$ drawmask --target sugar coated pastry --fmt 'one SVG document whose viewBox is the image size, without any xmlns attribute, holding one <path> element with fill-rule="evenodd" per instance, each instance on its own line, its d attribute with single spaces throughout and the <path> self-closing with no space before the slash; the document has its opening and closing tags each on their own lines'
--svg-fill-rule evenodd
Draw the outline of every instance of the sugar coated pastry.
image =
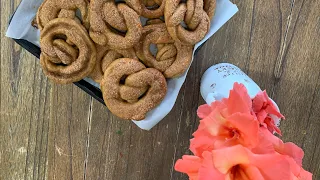
<svg viewBox="0 0 320 180">
<path fill-rule="evenodd" d="M 123 3 L 116 4 L 114 1 L 102 0 L 91 0 L 90 5 L 90 36 L 94 42 L 100 45 L 107 45 L 113 49 L 125 49 L 132 48 L 139 40 L 141 36 L 142 31 L 142 27 L 139 15 L 135 11 L 125 4 Z"/>
<path fill-rule="evenodd" d="M 89 14 L 88 9 L 89 1 L 87 0 L 45 0 L 41 5 L 38 10 L 37 15 L 37 19 L 38 27 L 41 31 L 47 23 L 56 18 L 68 18 L 73 19 L 79 22 L 80 23 L 79 19 L 76 15 L 76 11 L 80 9 L 81 15 L 80 19 L 81 18 L 84 25 L 87 29 L 89 26 Z"/>
<path fill-rule="evenodd" d="M 164 11 L 166 0 L 126 0 L 126 3 L 131 7 L 140 15 L 143 17 L 150 18 L 158 18 L 164 15 Z"/>
<path fill-rule="evenodd" d="M 157 3 L 153 0 L 142 0 L 142 3 L 148 7 L 157 6 Z"/>
<path fill-rule="evenodd" d="M 104 77 L 101 83 L 101 88 L 103 93 L 103 97 L 106 104 L 110 111 L 117 116 L 123 119 L 130 120 L 141 120 L 145 118 L 147 113 L 158 105 L 164 98 L 167 92 L 167 85 L 165 77 L 158 70 L 151 68 L 146 68 L 142 63 L 137 60 L 126 58 L 122 58 L 111 63 L 105 72 Z"/>
<path fill-rule="evenodd" d="M 208 15 L 210 19 L 211 21 L 215 13 L 216 5 L 216 0 L 204 0 L 204 7 L 203 7 L 205 11 Z"/>
<path fill-rule="evenodd" d="M 172 78 L 177 77 L 183 74 L 188 68 L 190 64 L 192 59 L 193 47 L 192 45 L 184 45 L 180 43 L 173 40 L 169 34 L 166 28 L 165 23 L 155 20 L 151 21 L 148 21 L 147 24 L 151 24 L 144 27 L 142 37 L 139 43 L 135 48 L 137 55 L 141 61 L 149 67 L 155 68 L 162 72 L 166 78 Z M 154 43 L 157 47 L 156 55 L 153 55 L 150 50 L 150 46 Z"/>
<path fill-rule="evenodd" d="M 210 26 L 210 19 L 208 15 L 204 10 L 204 4 L 203 0 L 187 0 L 186 3 L 180 3 L 181 0 L 166 0 L 167 2 L 165 8 L 165 22 L 167 26 L 168 31 L 174 40 L 180 43 L 185 44 L 193 45 L 202 40 L 209 30 Z M 185 22 L 186 28 L 182 26 L 182 22 Z"/>
<path fill-rule="evenodd" d="M 96 49 L 94 44 L 90 38 L 86 30 L 82 25 L 71 19 L 65 18 L 58 18 L 48 22 L 44 28 L 41 32 L 40 39 L 41 51 L 40 61 L 43 70 L 46 75 L 52 80 L 57 83 L 63 84 L 75 82 L 80 80 L 89 75 L 95 66 L 96 58 Z"/>
<path fill-rule="evenodd" d="M 36 21 L 32 24 L 40 29 L 40 44 L 41 48 L 40 63 L 44 73 L 53 81 L 60 84 L 76 82 L 86 77 L 91 78 L 100 85 L 104 100 L 111 112 L 122 119 L 131 120 L 143 120 L 151 110 L 161 103 L 167 92 L 167 79 L 175 78 L 184 74 L 191 64 L 194 45 L 203 39 L 209 30 L 211 20 L 214 15 L 216 6 L 216 0 L 124 0 L 120 2 L 112 0 L 44 0 L 37 13 Z M 142 22 L 144 22 L 147 17 L 146 25 L 142 26 Z"/>
<path fill-rule="evenodd" d="M 97 52 L 97 59 L 96 63 L 95 68 L 91 73 L 89 76 L 89 77 L 95 81 L 95 82 L 100 83 L 103 77 L 105 71 L 110 64 L 115 60 L 121 58 L 129 58 L 138 60 L 138 59 L 135 52 L 133 48 L 129 49 L 119 50 L 121 49 L 111 49 L 106 46 L 102 46 L 98 45 L 96 46 Z"/>
</svg>

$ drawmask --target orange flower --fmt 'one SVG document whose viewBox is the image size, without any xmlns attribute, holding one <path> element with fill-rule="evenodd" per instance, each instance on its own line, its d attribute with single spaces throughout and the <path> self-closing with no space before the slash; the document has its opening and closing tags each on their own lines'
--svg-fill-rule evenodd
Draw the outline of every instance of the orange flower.
<svg viewBox="0 0 320 180">
<path fill-rule="evenodd" d="M 267 94 L 266 91 L 261 91 L 253 98 L 252 107 L 253 111 L 256 115 L 257 118 L 261 125 L 266 126 L 271 133 L 276 132 L 281 135 L 281 133 L 280 129 L 276 126 L 274 121 L 270 116 L 270 115 L 274 115 L 279 118 L 284 118 L 284 117 L 278 110 L 274 104 L 270 99 Z"/>
<path fill-rule="evenodd" d="M 284 180 L 312 180 L 312 174 L 304 170 L 296 164 L 294 160 L 288 156 L 282 155 L 277 153 L 265 154 L 254 154 L 249 149 L 239 145 L 233 146 L 211 151 L 206 151 L 202 154 L 202 158 L 195 156 L 182 156 L 184 157 L 176 162 L 175 169 L 180 172 L 187 173 L 190 179 L 191 180 L 212 180 L 213 178 L 216 180 Z"/>
<path fill-rule="evenodd" d="M 288 156 L 286 156 L 286 158 L 289 163 L 291 172 L 291 176 L 293 180 L 312 180 L 312 174 L 310 172 L 306 171 L 293 160 L 295 159 L 293 159 Z"/>
<path fill-rule="evenodd" d="M 289 156 L 290 157 L 294 159 L 298 166 L 299 165 L 301 168 L 302 164 L 302 160 L 304 156 L 304 153 L 302 149 L 293 143 L 290 142 L 284 143 L 282 140 L 275 136 L 265 128 L 260 128 L 260 132 L 262 133 L 264 138 L 269 142 L 271 143 L 275 151 L 280 154 Z"/>
<path fill-rule="evenodd" d="M 259 124 L 252 115 L 237 113 L 225 118 L 221 116 L 220 118 L 214 118 L 208 117 L 200 121 L 199 129 L 194 133 L 194 139 L 191 140 L 190 150 L 197 155 L 201 156 L 202 152 L 206 150 L 210 150 L 217 149 L 224 147 L 229 146 L 240 144 L 247 147 L 252 148 L 256 147 L 258 143 Z"/>
<path fill-rule="evenodd" d="M 207 105 L 203 105 L 199 107 L 198 112 L 199 117 L 205 118 L 200 121 L 199 129 L 193 134 L 194 138 L 191 142 L 190 148 L 195 155 L 201 156 L 203 151 L 207 150 L 205 151 L 216 149 L 223 147 L 236 145 L 241 144 L 246 147 L 250 148 L 254 148 L 258 143 L 259 123 L 251 113 L 251 100 L 249 96 L 245 87 L 241 84 L 235 83 L 233 90 L 230 91 L 230 95 L 228 99 L 224 99 L 221 101 L 217 101 L 211 104 L 211 106 Z"/>
<path fill-rule="evenodd" d="M 260 155 L 254 154 L 248 149 L 240 145 L 236 145 L 238 146 L 234 146 L 212 151 L 211 153 L 207 152 L 203 153 L 205 157 L 211 155 L 213 163 L 217 170 L 226 175 L 225 180 L 288 180 L 292 180 L 291 176 L 290 165 L 284 156 L 277 154 L 264 154 Z"/>
<path fill-rule="evenodd" d="M 222 113 L 231 114 L 237 113 L 252 114 L 252 101 L 249 96 L 246 88 L 243 84 L 235 83 L 234 82 L 234 86 L 232 90 L 230 90 L 229 98 L 225 98 L 220 101 L 216 101 L 209 105 L 206 104 L 199 107 L 197 113 L 199 117 L 203 119 L 204 118 L 210 115 L 213 111 L 219 107 L 220 107 L 219 110 L 225 109 Z"/>
<path fill-rule="evenodd" d="M 196 156 L 186 155 L 185 155 L 175 163 L 175 170 L 181 172 L 186 173 L 189 177 L 190 180 L 211 180 L 213 176 L 216 180 L 222 179 L 220 180 L 224 179 L 225 175 L 224 175 L 217 170 L 214 166 L 212 160 L 214 159 L 210 158 L 200 158 Z"/>
<path fill-rule="evenodd" d="M 186 173 L 189 177 L 190 180 L 196 180 L 200 179 L 198 177 L 199 170 L 203 161 L 202 159 L 196 156 L 186 155 L 185 155 L 181 157 L 183 158 L 181 159 L 180 159 L 176 162 L 175 166 L 175 170 L 181 172 Z"/>
<path fill-rule="evenodd" d="M 193 134 L 194 138 L 190 140 L 190 149 L 194 155 L 185 155 L 175 163 L 175 170 L 188 174 L 190 180 L 269 180 L 312 180 L 312 173 L 305 171 L 302 167 L 302 160 L 304 153 L 302 149 L 292 143 L 285 143 L 277 137 L 272 134 L 275 131 L 281 134 L 280 130 L 276 127 L 270 114 L 283 118 L 265 92 L 259 93 L 254 101 L 252 102 L 244 85 L 236 83 L 230 93 L 229 97 L 215 102 L 210 105 L 203 105 L 198 108 L 198 116 L 202 119 L 198 128 Z"/>
</svg>

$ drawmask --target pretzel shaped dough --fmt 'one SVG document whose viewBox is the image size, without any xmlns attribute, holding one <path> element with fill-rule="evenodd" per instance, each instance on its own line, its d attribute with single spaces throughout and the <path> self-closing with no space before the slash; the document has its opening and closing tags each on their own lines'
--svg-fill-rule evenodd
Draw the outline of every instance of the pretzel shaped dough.
<svg viewBox="0 0 320 180">
<path fill-rule="evenodd" d="M 90 74 L 93 69 L 95 65 L 96 59 L 96 49 L 94 44 L 91 40 L 85 28 L 80 24 L 74 20 L 66 18 L 58 18 L 49 22 L 44 28 L 41 33 L 40 38 L 41 49 L 40 62 L 43 70 L 46 75 L 52 80 L 57 83 L 64 84 L 75 82 L 80 80 Z"/>
<path fill-rule="evenodd" d="M 192 59 L 193 47 L 192 45 L 184 45 L 180 43 L 173 40 L 168 32 L 164 23 L 160 23 L 159 21 L 154 20 L 151 22 L 147 22 L 147 24 L 151 24 L 144 27 L 143 32 L 142 38 L 137 46 L 135 46 L 136 53 L 140 60 L 149 67 L 155 68 L 162 72 L 166 78 L 174 78 L 179 76 L 183 74 L 187 70 L 190 65 Z M 151 43 L 157 45 L 157 52 L 155 57 L 150 50 Z"/>
<path fill-rule="evenodd" d="M 38 27 L 41 31 L 47 23 L 56 18 L 68 18 L 73 19 L 81 23 L 79 19 L 76 17 L 76 13 L 77 9 L 79 9 L 81 13 L 83 23 L 86 28 L 90 27 L 89 26 L 89 15 L 88 8 L 89 2 L 86 0 L 72 0 L 74 1 L 66 0 L 45 0 L 41 5 L 38 10 L 37 15 L 37 21 Z"/>
<path fill-rule="evenodd" d="M 140 15 L 147 18 L 159 18 L 164 15 L 164 11 L 166 0 L 126 0 L 126 3 L 131 7 Z"/>
<path fill-rule="evenodd" d="M 142 31 L 142 27 L 139 15 L 132 9 L 125 4 L 121 3 L 116 5 L 114 1 L 102 0 L 91 0 L 90 5 L 90 36 L 94 42 L 100 45 L 106 45 L 113 49 L 126 49 L 133 48 L 134 44 L 138 42 L 141 36 Z"/>
<path fill-rule="evenodd" d="M 205 36 L 209 30 L 210 26 L 210 19 L 208 15 L 204 10 L 204 5 L 203 0 L 187 0 L 186 3 L 180 3 L 180 0 L 167 0 L 165 8 L 165 22 L 167 26 L 168 31 L 174 40 L 183 44 L 193 45 L 202 40 Z M 181 25 L 182 22 L 185 22 L 186 28 Z"/>
<path fill-rule="evenodd" d="M 103 95 L 104 100 L 107 106 L 112 113 L 119 117 L 123 119 L 130 120 L 141 120 L 145 118 L 147 113 L 158 105 L 164 98 L 166 94 L 167 90 L 167 85 L 165 77 L 158 70 L 151 68 L 146 68 L 142 63 L 137 60 L 126 58 L 122 58 L 111 63 L 105 72 L 104 77 L 101 83 L 101 87 Z"/>
<path fill-rule="evenodd" d="M 216 5 L 216 0 L 204 0 L 204 7 L 203 7 L 205 11 L 208 15 L 210 19 L 211 21 L 215 13 Z"/>
<path fill-rule="evenodd" d="M 100 83 L 103 77 L 105 71 L 110 64 L 115 60 L 121 58 L 129 58 L 138 60 L 138 59 L 135 52 L 133 48 L 129 49 L 119 50 L 115 49 L 111 49 L 105 46 L 101 46 L 97 45 L 96 47 L 97 51 L 97 59 L 96 63 L 95 68 L 88 77 L 92 78 L 95 82 Z"/>
</svg>

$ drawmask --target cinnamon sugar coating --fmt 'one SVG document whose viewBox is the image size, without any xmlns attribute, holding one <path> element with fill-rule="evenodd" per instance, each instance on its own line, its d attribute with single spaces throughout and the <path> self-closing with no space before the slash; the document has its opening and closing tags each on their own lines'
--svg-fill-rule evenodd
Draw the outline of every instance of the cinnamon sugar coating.
<svg viewBox="0 0 320 180">
<path fill-rule="evenodd" d="M 204 0 L 204 7 L 203 7 L 205 11 L 208 15 L 210 19 L 211 21 L 215 13 L 216 5 L 216 0 Z"/>
<path fill-rule="evenodd" d="M 125 49 L 132 48 L 140 39 L 142 31 L 142 27 L 139 15 L 132 9 L 123 3 L 116 4 L 114 1 L 100 0 L 91 0 L 90 5 L 90 36 L 94 42 L 100 45 L 106 45 L 113 49 Z"/>
<path fill-rule="evenodd" d="M 158 18 L 164 15 L 164 11 L 166 0 L 126 0 L 127 4 L 134 9 L 137 13 L 143 17 L 148 18 Z"/>
<path fill-rule="evenodd" d="M 122 58 L 111 63 L 105 72 L 104 77 L 101 83 L 101 88 L 103 93 L 103 97 L 106 104 L 110 111 L 117 116 L 123 119 L 130 120 L 140 120 L 144 119 L 147 113 L 158 105 L 164 98 L 167 92 L 167 85 L 165 77 L 158 70 L 151 68 L 146 68 L 142 63 L 137 60 L 126 58 Z"/>
<path fill-rule="evenodd" d="M 214 15 L 216 6 L 216 0 L 188 0 L 184 1 L 178 0 L 126 0 L 119 2 L 112 0 L 44 0 L 38 11 L 36 18 L 40 33 L 40 43 L 41 49 L 40 62 L 44 73 L 53 81 L 60 84 L 65 84 L 75 82 L 84 78 L 89 77 L 101 85 L 101 89 L 105 103 L 112 113 L 123 119 L 131 120 L 140 120 L 145 119 L 147 113 L 161 103 L 167 92 L 167 84 L 166 79 L 175 78 L 184 74 L 191 64 L 195 44 L 203 39 L 209 30 L 211 20 Z M 148 18 L 146 25 L 142 28 L 141 17 Z"/>
<path fill-rule="evenodd" d="M 172 78 L 177 77 L 183 74 L 188 68 L 191 62 L 192 58 L 193 46 L 191 45 L 184 45 L 180 43 L 173 40 L 169 34 L 164 23 L 160 21 L 153 20 L 152 22 L 147 22 L 148 25 L 144 27 L 142 37 L 139 43 L 135 48 L 137 55 L 141 61 L 149 67 L 155 68 L 162 72 L 166 78 Z M 157 45 L 157 51 L 155 57 L 150 50 L 151 43 Z"/>
<path fill-rule="evenodd" d="M 168 31 L 174 40 L 180 43 L 185 44 L 193 45 L 202 40 L 209 30 L 210 26 L 210 19 L 208 15 L 203 8 L 204 6 L 203 0 L 187 0 L 186 3 L 180 3 L 180 0 L 167 0 L 165 8 L 165 22 L 167 26 Z M 183 27 L 180 23 L 185 22 L 186 27 Z"/>
<path fill-rule="evenodd" d="M 80 19 L 76 16 L 76 11 L 79 10 L 81 14 L 81 17 L 83 25 L 87 28 L 89 27 L 89 13 L 88 9 L 89 1 L 87 0 L 45 0 L 41 5 L 38 10 L 37 15 L 37 23 L 40 30 L 42 30 L 47 23 L 56 18 L 68 18 L 73 19 L 81 23 Z"/>
<path fill-rule="evenodd" d="M 111 49 L 106 46 L 102 46 L 98 45 L 96 46 L 97 52 L 97 59 L 96 64 L 94 69 L 89 76 L 89 77 L 95 81 L 95 82 L 100 83 L 103 77 L 105 71 L 110 64 L 115 60 L 121 58 L 129 58 L 138 60 L 138 59 L 135 52 L 133 48 L 129 49 L 119 50 L 121 49 Z"/>
<path fill-rule="evenodd" d="M 94 44 L 91 39 L 90 39 L 86 30 L 82 25 L 71 19 L 63 18 L 58 18 L 49 22 L 44 28 L 41 32 L 40 40 L 41 50 L 40 62 L 44 73 L 52 80 L 57 83 L 61 84 L 65 84 L 75 82 L 80 80 L 89 75 L 93 69 L 95 65 L 96 59 L 96 49 Z"/>
</svg>

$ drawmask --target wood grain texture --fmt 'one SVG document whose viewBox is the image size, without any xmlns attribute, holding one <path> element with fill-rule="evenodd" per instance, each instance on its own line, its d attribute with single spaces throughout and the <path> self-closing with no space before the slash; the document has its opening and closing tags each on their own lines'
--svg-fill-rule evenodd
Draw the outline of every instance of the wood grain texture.
<svg viewBox="0 0 320 180">
<path fill-rule="evenodd" d="M 314 173 L 314 179 L 320 179 L 320 151 L 317 146 L 320 142 L 320 11 L 320 0 L 272 0 L 268 1 L 248 0 L 233 0 L 238 6 L 240 11 L 209 40 L 198 52 L 174 107 L 168 116 L 149 132 L 141 130 L 132 123 L 120 120 L 111 114 L 106 108 L 73 85 L 60 86 L 52 84 L 43 76 L 37 59 L 4 36 L 10 16 L 19 3 L 19 0 L 15 1 L 1 1 L 0 7 L 1 15 L 1 41 L 0 124 L 0 179 L 10 180 L 29 179 L 70 179 L 145 180 L 180 180 L 187 179 L 186 175 L 174 171 L 173 165 L 183 154 L 190 153 L 188 149 L 189 141 L 193 131 L 197 128 L 199 121 L 195 113 L 199 105 L 204 103 L 199 93 L 200 79 L 204 71 L 213 64 L 221 62 L 230 62 L 240 67 L 254 79 L 278 104 L 286 119 L 281 125 L 284 141 L 293 141 L 305 150 L 304 168 Z"/>
<path fill-rule="evenodd" d="M 21 48 L 11 40 L 5 37 L 5 33 L 10 15 L 20 2 L 16 1 L 1 1 L 1 66 L 0 105 L 0 156 L 0 179 L 8 180 L 27 179 L 44 179 L 46 175 L 47 150 L 48 126 L 50 110 L 50 93 L 51 85 L 42 74 L 34 57 Z"/>
</svg>

